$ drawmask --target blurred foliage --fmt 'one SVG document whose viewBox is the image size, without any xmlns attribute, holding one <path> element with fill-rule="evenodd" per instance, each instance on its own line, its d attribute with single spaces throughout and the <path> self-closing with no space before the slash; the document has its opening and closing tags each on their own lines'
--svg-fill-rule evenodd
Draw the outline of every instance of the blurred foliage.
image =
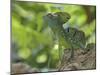
<svg viewBox="0 0 100 75">
<path fill-rule="evenodd" d="M 79 5 L 61 4 L 43 3 L 34 2 L 16 1 L 12 1 L 12 43 L 16 44 L 15 45 L 12 49 L 13 49 L 20 58 L 24 59 L 24 62 L 32 66 L 40 69 L 44 71 L 46 71 L 49 69 L 53 69 L 54 68 L 56 67 L 59 60 L 58 53 L 58 45 L 55 40 L 53 35 L 52 32 L 48 26 L 43 20 L 43 16 L 49 12 L 57 12 L 61 11 L 63 12 L 67 12 L 71 15 L 71 19 L 69 21 L 69 25 L 68 23 L 64 25 L 65 27 L 68 26 L 75 27 L 85 32 L 86 37 L 87 39 L 87 43 L 93 42 L 94 44 L 95 42 L 95 36 L 96 22 L 95 24 L 96 19 L 95 17 L 96 11 L 96 7 L 94 6 L 87 6 Z M 19 46 L 18 47 L 17 50 L 15 46 Z M 50 65 L 49 64 L 49 68 L 48 67 L 48 61 Z"/>
</svg>

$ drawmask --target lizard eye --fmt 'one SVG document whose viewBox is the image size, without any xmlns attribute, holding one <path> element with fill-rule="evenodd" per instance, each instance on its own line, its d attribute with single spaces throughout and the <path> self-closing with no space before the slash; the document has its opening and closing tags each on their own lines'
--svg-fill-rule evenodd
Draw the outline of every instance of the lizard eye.
<svg viewBox="0 0 100 75">
<path fill-rule="evenodd" d="M 71 19 L 69 18 L 71 17 L 66 17 L 67 20 Z"/>
<path fill-rule="evenodd" d="M 67 19 L 70 19 L 70 17 L 67 17 Z"/>
<path fill-rule="evenodd" d="M 47 14 L 48 18 L 49 17 L 53 16 L 51 14 Z"/>
</svg>

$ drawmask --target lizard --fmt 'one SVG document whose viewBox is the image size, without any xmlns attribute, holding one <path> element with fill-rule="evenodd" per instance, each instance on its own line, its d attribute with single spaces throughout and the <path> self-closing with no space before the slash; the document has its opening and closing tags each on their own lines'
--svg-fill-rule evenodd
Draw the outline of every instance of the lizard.
<svg viewBox="0 0 100 75">
<path fill-rule="evenodd" d="M 49 13 L 44 16 L 44 20 L 46 21 L 48 25 L 51 29 L 55 35 L 56 37 L 57 35 L 59 46 L 59 55 L 60 61 L 62 57 L 61 56 L 61 46 L 64 46 L 66 48 L 71 49 L 71 57 L 69 58 L 73 58 L 74 56 L 74 50 L 72 50 L 76 48 L 80 48 L 84 49 L 85 47 L 85 43 L 86 43 L 85 39 L 85 35 L 84 32 L 81 31 L 75 28 L 69 27 L 65 29 L 63 28 L 63 24 L 67 22 L 68 22 L 68 20 L 72 17 L 68 14 L 70 13 L 64 12 L 58 12 L 54 13 Z"/>
</svg>

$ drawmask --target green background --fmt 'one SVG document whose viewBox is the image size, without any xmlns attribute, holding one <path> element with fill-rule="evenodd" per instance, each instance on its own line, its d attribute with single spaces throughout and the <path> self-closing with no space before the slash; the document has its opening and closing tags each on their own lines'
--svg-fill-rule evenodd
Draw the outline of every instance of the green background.
<svg viewBox="0 0 100 75">
<path fill-rule="evenodd" d="M 20 58 L 20 62 L 24 62 L 28 64 L 32 67 L 35 67 L 41 70 L 42 71 L 47 71 L 47 70 L 56 68 L 59 60 L 58 51 L 58 45 L 55 40 L 54 42 L 54 37 L 52 32 L 46 23 L 43 19 L 43 16 L 50 12 L 67 12 L 71 15 L 71 19 L 69 21 L 69 26 L 77 28 L 85 33 L 86 37 L 87 44 L 88 43 L 95 43 L 96 23 L 96 7 L 94 6 L 79 5 L 61 4 L 46 3 L 30 2 L 16 1 L 12 1 L 11 9 L 12 27 L 12 45 L 11 49 L 12 53 L 12 63 L 17 62 Z M 49 67 L 48 69 L 48 64 L 50 64 Z M 64 26 L 66 27 L 67 25 L 65 24 Z"/>
</svg>

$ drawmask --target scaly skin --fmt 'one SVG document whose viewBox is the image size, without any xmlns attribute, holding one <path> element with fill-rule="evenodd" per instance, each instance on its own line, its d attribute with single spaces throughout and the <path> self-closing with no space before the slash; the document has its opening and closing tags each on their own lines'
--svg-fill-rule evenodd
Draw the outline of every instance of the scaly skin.
<svg viewBox="0 0 100 75">
<path fill-rule="evenodd" d="M 68 22 L 69 18 L 70 20 L 70 15 L 68 13 L 64 12 L 55 12 L 57 13 L 52 14 L 54 13 L 49 13 L 45 16 L 44 17 L 45 20 L 48 24 L 51 29 L 57 37 L 59 42 L 59 49 L 60 61 L 61 59 L 61 54 L 60 56 L 61 50 L 61 46 L 65 46 L 63 47 L 68 48 L 72 50 L 72 53 L 71 58 L 73 58 L 74 53 L 73 49 L 81 48 L 84 49 L 85 47 L 85 42 L 86 44 L 84 32 L 78 30 L 74 28 L 69 27 L 65 30 L 63 27 L 63 24 L 67 22 Z"/>
</svg>

